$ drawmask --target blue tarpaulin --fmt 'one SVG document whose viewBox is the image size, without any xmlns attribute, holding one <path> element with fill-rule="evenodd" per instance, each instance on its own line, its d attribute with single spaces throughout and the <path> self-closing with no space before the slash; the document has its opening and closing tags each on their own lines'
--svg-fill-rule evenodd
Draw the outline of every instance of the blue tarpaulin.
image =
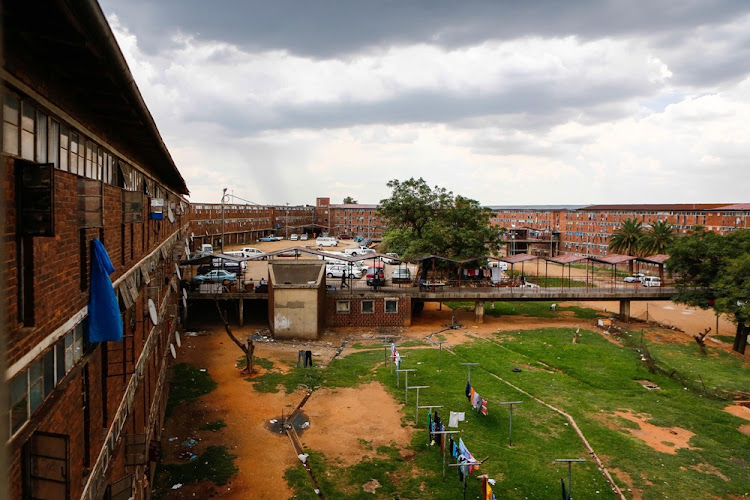
<svg viewBox="0 0 750 500">
<path fill-rule="evenodd" d="M 89 342 L 122 341 L 123 337 L 123 328 L 118 301 L 109 275 L 115 271 L 104 245 L 96 238 L 92 242 L 90 297 L 88 303 L 89 325 Z"/>
</svg>

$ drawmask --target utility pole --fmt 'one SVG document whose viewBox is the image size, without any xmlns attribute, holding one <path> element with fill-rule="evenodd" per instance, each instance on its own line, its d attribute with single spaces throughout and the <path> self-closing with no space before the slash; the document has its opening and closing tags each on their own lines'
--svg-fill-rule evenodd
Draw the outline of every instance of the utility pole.
<svg viewBox="0 0 750 500">
<path fill-rule="evenodd" d="M 223 192 L 221 201 L 222 223 L 221 249 L 221 252 L 223 255 L 224 251 L 225 227 L 225 216 L 224 209 L 227 187 L 223 188 Z"/>
<path fill-rule="evenodd" d="M 286 209 L 285 226 L 285 239 L 289 240 L 288 239 L 288 234 L 289 214 L 289 204 L 287 201 L 286 205 Z"/>
</svg>

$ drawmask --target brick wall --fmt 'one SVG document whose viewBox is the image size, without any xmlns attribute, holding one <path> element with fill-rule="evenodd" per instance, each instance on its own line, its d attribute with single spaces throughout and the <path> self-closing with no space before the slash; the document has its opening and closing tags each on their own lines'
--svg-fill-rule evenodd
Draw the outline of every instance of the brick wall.
<svg viewBox="0 0 750 500">
<path fill-rule="evenodd" d="M 328 326 L 336 327 L 343 326 L 374 327 L 394 327 L 411 326 L 411 298 L 404 296 L 395 296 L 376 294 L 359 294 L 352 297 L 327 295 L 326 300 L 326 321 Z M 398 301 L 397 313 L 385 313 L 385 299 L 393 299 Z M 350 312 L 342 314 L 336 312 L 336 301 L 350 301 Z M 374 300 L 374 313 L 362 313 L 362 300 Z"/>
</svg>

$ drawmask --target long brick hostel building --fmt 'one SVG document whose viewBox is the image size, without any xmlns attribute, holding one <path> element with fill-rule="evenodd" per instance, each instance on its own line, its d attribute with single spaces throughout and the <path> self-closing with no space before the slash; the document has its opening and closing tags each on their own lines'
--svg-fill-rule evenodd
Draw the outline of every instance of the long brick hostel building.
<svg viewBox="0 0 750 500">
<path fill-rule="evenodd" d="M 3 192 L 6 214 L 3 272 L 9 395 L 10 408 L 7 416 L 10 498 L 91 499 L 143 498 L 147 494 L 158 446 L 165 401 L 164 384 L 170 346 L 179 320 L 175 261 L 183 253 L 189 214 L 186 185 L 168 153 L 98 4 L 93 0 L 79 1 L 51 0 L 47 2 L 3 2 L 5 62 L 2 71 L 2 138 Z M 92 331 L 109 336 L 120 332 L 122 340 L 93 342 Z M 110 273 L 98 242 L 102 243 L 114 270 Z M 115 288 L 100 287 L 102 277 Z M 100 304 L 108 298 L 108 311 Z"/>
<path fill-rule="evenodd" d="M 287 236 L 291 234 L 314 231 L 315 207 L 307 205 L 301 206 L 268 206 L 252 204 L 238 204 L 234 203 L 216 204 L 204 204 L 192 204 L 191 211 L 191 217 L 192 221 L 191 232 L 196 247 L 200 247 L 199 243 L 211 243 L 215 249 L 220 247 L 222 231 L 225 236 L 225 245 L 256 241 L 261 237 L 273 234 Z"/>
<path fill-rule="evenodd" d="M 359 235 L 377 240 L 381 239 L 387 226 L 387 221 L 377 214 L 377 204 L 340 204 L 334 205 L 330 204 L 330 198 L 316 198 L 316 225 L 333 236 L 347 235 L 352 236 Z"/>
</svg>

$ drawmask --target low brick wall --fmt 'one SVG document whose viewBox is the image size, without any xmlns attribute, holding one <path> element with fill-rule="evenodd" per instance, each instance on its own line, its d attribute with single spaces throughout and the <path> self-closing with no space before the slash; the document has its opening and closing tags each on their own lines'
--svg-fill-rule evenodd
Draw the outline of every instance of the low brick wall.
<svg viewBox="0 0 750 500">
<path fill-rule="evenodd" d="M 411 298 L 407 296 L 375 293 L 349 295 L 345 294 L 327 295 L 326 300 L 326 324 L 333 327 L 342 326 L 385 327 L 399 327 L 411 325 Z M 395 312 L 390 312 L 386 312 L 387 305 L 390 311 L 395 307 Z M 370 304 L 372 312 L 365 312 Z M 348 312 L 345 311 L 347 307 L 344 303 L 348 303 Z"/>
</svg>

